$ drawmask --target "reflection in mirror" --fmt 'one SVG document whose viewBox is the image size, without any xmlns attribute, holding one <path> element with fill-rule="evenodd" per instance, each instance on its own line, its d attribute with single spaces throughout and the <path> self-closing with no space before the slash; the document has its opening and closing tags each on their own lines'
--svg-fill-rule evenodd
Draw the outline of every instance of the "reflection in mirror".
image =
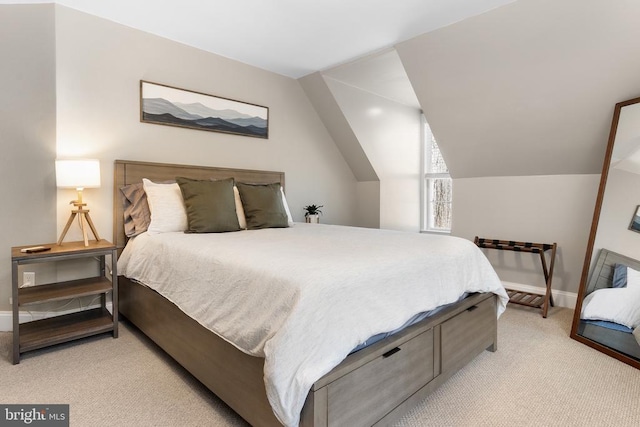
<svg viewBox="0 0 640 427">
<path fill-rule="evenodd" d="M 616 105 L 591 231 L 571 335 L 575 339 L 617 358 L 640 369 L 640 235 L 632 231 L 640 231 L 640 171 L 640 97 Z"/>
<path fill-rule="evenodd" d="M 640 232 L 640 204 L 636 209 L 636 210 L 632 218 L 631 225 L 630 223 L 629 229 L 633 231 Z"/>
<path fill-rule="evenodd" d="M 640 261 L 629 258 L 603 248 L 600 252 L 595 267 L 591 272 L 590 277 L 582 304 L 578 334 L 593 341 L 598 342 L 635 359 L 640 360 L 640 345 L 633 333 L 640 322 L 640 265 Z"/>
</svg>

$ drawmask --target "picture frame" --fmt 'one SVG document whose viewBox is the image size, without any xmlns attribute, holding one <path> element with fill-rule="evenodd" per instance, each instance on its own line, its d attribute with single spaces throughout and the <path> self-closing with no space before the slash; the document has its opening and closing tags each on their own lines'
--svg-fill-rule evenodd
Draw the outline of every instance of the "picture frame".
<svg viewBox="0 0 640 427">
<path fill-rule="evenodd" d="M 632 218 L 631 222 L 628 229 L 640 233 L 640 205 L 638 205 Z"/>
<path fill-rule="evenodd" d="M 269 108 L 263 106 L 230 99 L 147 81 L 140 80 L 140 122 L 149 123 L 252 137 L 268 139 Z"/>
</svg>

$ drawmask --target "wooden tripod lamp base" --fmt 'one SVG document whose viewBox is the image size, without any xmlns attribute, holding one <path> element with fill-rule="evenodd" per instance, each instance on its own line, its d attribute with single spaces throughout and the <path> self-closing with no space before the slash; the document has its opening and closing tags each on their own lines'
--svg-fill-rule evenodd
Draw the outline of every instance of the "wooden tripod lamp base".
<svg viewBox="0 0 640 427">
<path fill-rule="evenodd" d="M 83 208 L 87 204 L 78 202 L 72 202 L 76 208 L 72 211 L 63 231 L 57 243 L 58 245 L 62 245 L 63 240 L 75 218 L 78 217 L 80 227 L 83 234 L 84 246 L 87 247 L 89 243 L 87 228 L 89 227 L 96 241 L 101 240 L 89 214 L 89 210 Z"/>
</svg>

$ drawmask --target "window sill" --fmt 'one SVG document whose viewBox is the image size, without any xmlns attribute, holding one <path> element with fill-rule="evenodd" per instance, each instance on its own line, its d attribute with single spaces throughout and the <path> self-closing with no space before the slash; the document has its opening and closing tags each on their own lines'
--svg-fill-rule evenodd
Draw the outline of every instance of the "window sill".
<svg viewBox="0 0 640 427">
<path fill-rule="evenodd" d="M 448 230 L 421 230 L 420 233 L 429 234 L 446 235 L 450 235 L 452 231 Z"/>
</svg>

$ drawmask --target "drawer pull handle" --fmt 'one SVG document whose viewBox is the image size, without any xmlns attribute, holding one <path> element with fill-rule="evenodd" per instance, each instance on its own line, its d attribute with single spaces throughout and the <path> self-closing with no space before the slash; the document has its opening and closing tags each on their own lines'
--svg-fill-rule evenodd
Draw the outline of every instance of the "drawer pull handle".
<svg viewBox="0 0 640 427">
<path fill-rule="evenodd" d="M 466 311 L 470 312 L 475 310 L 479 307 L 476 305 L 474 306 L 473 306 L 467 309 Z"/>
<path fill-rule="evenodd" d="M 400 351 L 401 350 L 399 347 L 395 347 L 382 355 L 383 358 L 387 358 Z"/>
</svg>

